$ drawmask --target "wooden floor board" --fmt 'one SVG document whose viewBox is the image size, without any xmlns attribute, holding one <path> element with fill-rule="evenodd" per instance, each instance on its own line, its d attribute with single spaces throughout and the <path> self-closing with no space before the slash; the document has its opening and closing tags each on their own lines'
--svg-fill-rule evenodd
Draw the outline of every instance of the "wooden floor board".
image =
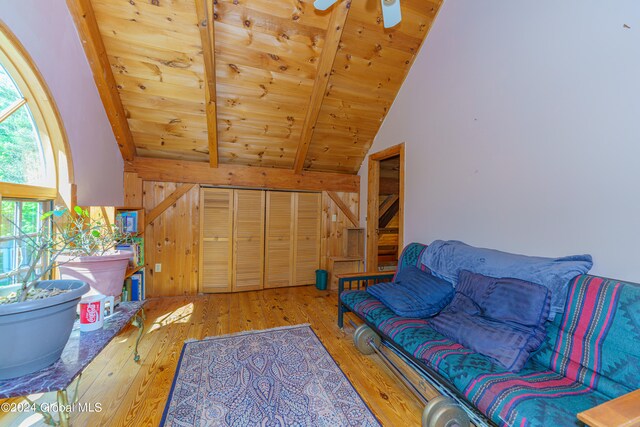
<svg viewBox="0 0 640 427">
<path fill-rule="evenodd" d="M 136 363 L 131 359 L 138 328 L 128 327 L 112 341 L 84 372 L 80 388 L 80 403 L 101 403 L 103 410 L 99 413 L 77 413 L 72 416 L 73 426 L 158 426 L 162 416 L 184 341 L 245 331 L 309 323 L 327 349 L 374 413 L 385 426 L 411 426 L 420 424 L 421 404 L 393 375 L 376 356 L 364 356 L 357 351 L 350 340 L 354 329 L 347 322 L 343 331 L 336 326 L 337 294 L 331 291 L 319 291 L 310 286 L 291 288 L 280 288 L 251 292 L 151 299 L 146 307 L 145 333 L 140 343 L 141 363 Z M 17 426 L 44 425 L 39 416 L 32 414 L 0 414 L 0 426 Z M 39 402 L 54 400 L 55 394 L 50 392 L 39 398 Z"/>
</svg>

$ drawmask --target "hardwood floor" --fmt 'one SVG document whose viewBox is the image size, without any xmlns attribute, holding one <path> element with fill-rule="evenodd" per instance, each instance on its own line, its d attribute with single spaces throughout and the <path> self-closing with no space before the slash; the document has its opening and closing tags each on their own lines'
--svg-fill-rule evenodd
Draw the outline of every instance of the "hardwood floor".
<svg viewBox="0 0 640 427">
<path fill-rule="evenodd" d="M 83 373 L 79 389 L 80 403 L 101 403 L 102 412 L 72 414 L 71 422 L 75 426 L 155 426 L 159 424 L 183 344 L 185 340 L 249 330 L 256 330 L 280 326 L 309 323 L 360 394 L 384 426 L 408 426 L 419 425 L 422 405 L 393 375 L 376 356 L 363 356 L 353 347 L 351 339 L 353 328 L 346 322 L 343 332 L 336 326 L 337 304 L 337 292 L 319 291 L 312 286 L 284 288 L 242 293 L 151 299 L 146 306 L 145 333 L 140 343 L 141 362 L 137 364 L 131 360 L 137 328 L 129 327 L 116 337 Z M 40 416 L 32 413 L 22 414 L 0 413 L 0 426 L 19 426 L 44 425 Z M 32 397 L 40 401 L 53 401 L 55 394 Z"/>
</svg>

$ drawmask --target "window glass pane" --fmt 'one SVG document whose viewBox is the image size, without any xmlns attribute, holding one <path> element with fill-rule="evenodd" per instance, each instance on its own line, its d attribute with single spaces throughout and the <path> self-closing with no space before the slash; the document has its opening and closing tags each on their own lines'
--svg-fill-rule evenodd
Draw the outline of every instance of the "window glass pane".
<svg viewBox="0 0 640 427">
<path fill-rule="evenodd" d="M 23 184 L 37 185 L 43 182 L 45 175 L 45 169 L 41 145 L 36 128 L 27 105 L 24 105 L 0 124 L 0 181 Z"/>
<path fill-rule="evenodd" d="M 2 217 L 0 223 L 0 285 L 7 285 L 13 283 L 14 278 L 5 274 L 12 272 L 16 267 L 16 241 L 12 238 L 16 232 L 15 228 L 10 222 L 16 220 L 15 216 L 17 207 L 17 203 L 13 201 L 2 200 Z"/>
<path fill-rule="evenodd" d="M 41 222 L 41 218 L 45 205 L 49 206 L 49 202 L 39 202 L 12 200 L 2 200 L 2 211 L 3 217 L 0 228 L 0 286 L 15 283 L 27 272 L 33 251 L 29 246 L 28 238 L 18 239 L 19 231 L 11 222 L 18 224 L 24 233 L 31 234 L 37 233 Z M 42 264 L 42 259 L 37 270 L 41 272 Z"/>
<path fill-rule="evenodd" d="M 39 223 L 39 219 L 41 215 L 39 212 L 41 203 L 37 202 L 22 202 L 22 210 L 21 227 L 24 233 L 30 234 L 37 232 Z"/>
<path fill-rule="evenodd" d="M 2 200 L 1 207 L 0 230 L 0 237 L 11 236 L 14 234 L 14 228 L 10 221 L 15 221 L 16 203 L 12 201 Z"/>
<path fill-rule="evenodd" d="M 4 110 L 4 109 L 15 102 L 22 97 L 17 87 L 2 65 L 0 65 L 0 111 Z"/>
</svg>

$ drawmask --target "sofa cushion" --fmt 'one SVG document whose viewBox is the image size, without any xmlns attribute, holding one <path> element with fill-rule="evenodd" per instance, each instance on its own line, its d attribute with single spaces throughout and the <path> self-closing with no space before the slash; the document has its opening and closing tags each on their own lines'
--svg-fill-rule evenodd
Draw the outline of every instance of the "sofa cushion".
<svg viewBox="0 0 640 427">
<path fill-rule="evenodd" d="M 593 264 L 591 255 L 577 255 L 558 258 L 551 258 L 535 257 L 515 254 L 489 249 L 474 247 L 458 241 L 446 241 L 436 240 L 430 244 L 422 254 L 422 261 L 435 275 L 451 282 L 456 286 L 460 271 L 467 270 L 493 277 L 512 277 L 540 284 L 548 288 L 552 294 L 550 318 L 557 313 L 561 313 L 565 304 L 569 282 L 574 278 L 589 271 Z"/>
<path fill-rule="evenodd" d="M 464 312 L 471 315 L 479 315 L 492 320 L 534 327 L 541 325 L 546 320 L 549 311 L 550 293 L 545 287 L 537 284 L 517 279 L 507 278 L 494 278 L 464 270 L 460 274 L 455 297 L 451 304 L 447 307 L 447 311 L 454 312 Z"/>
<path fill-rule="evenodd" d="M 521 280 L 505 278 L 496 279 L 462 270 L 453 302 L 431 321 L 431 326 L 439 332 L 468 348 L 494 359 L 509 371 L 518 371 L 523 367 L 532 352 L 536 350 L 543 341 L 545 334 L 544 324 L 549 311 L 550 293 L 545 287 Z"/>
<path fill-rule="evenodd" d="M 454 289 L 450 283 L 421 270 L 414 266 L 408 266 L 396 275 L 395 282 L 381 283 L 368 287 L 367 292 L 379 299 L 397 315 L 410 318 L 428 318 L 438 313 L 453 299 Z"/>
</svg>

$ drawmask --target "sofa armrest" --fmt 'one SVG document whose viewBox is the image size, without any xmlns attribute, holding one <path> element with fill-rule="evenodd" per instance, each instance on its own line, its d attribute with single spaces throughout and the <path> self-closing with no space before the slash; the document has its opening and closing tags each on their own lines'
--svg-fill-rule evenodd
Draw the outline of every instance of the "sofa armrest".
<svg viewBox="0 0 640 427">
<path fill-rule="evenodd" d="M 341 274 L 337 275 L 339 286 L 339 295 L 346 289 L 352 290 L 355 286 L 358 291 L 362 288 L 366 290 L 367 286 L 374 284 L 392 280 L 395 274 L 395 270 L 389 272 L 371 272 L 351 273 Z"/>
<path fill-rule="evenodd" d="M 631 426 L 640 424 L 640 389 L 634 391 L 609 401 L 585 411 L 578 413 L 577 418 L 589 426 L 594 427 L 619 426 Z"/>
<path fill-rule="evenodd" d="M 341 302 L 340 296 L 345 289 L 352 290 L 354 289 L 354 284 L 357 291 L 362 288 L 366 290 L 367 286 L 374 284 L 393 280 L 395 272 L 391 271 L 392 272 L 376 272 L 348 273 L 337 275 L 339 287 L 338 288 L 338 321 L 337 323 L 339 328 L 343 328 L 343 319 L 344 313 L 351 310 Z"/>
</svg>

